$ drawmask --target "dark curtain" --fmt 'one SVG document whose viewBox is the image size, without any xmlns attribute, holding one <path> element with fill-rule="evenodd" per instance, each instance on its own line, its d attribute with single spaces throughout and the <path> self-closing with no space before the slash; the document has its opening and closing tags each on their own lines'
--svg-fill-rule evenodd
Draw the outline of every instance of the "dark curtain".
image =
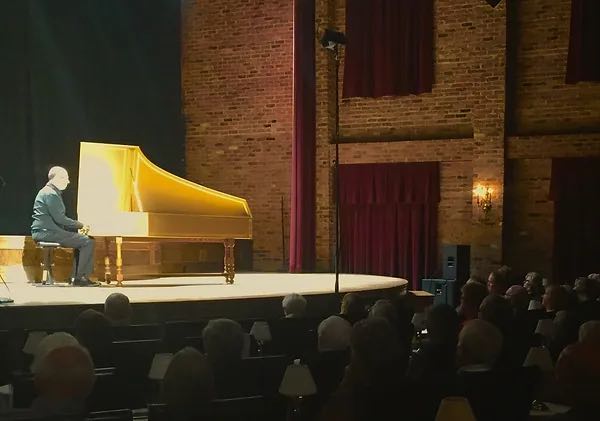
<svg viewBox="0 0 600 421">
<path fill-rule="evenodd" d="M 572 84 L 582 81 L 600 81 L 600 1 L 596 0 L 572 0 L 571 11 L 571 21 L 569 46 L 566 78 L 566 82 Z"/>
<path fill-rule="evenodd" d="M 315 257 L 315 186 L 316 132 L 316 85 L 315 62 L 315 35 L 314 31 L 315 13 L 315 7 L 314 0 L 295 0 L 294 5 L 294 122 L 292 152 L 290 251 L 289 268 L 291 272 L 310 271 L 314 269 Z"/>
<path fill-rule="evenodd" d="M 553 275 L 555 279 L 562 282 L 572 280 L 578 276 L 582 276 L 600 271 L 600 157 L 596 158 L 563 158 L 553 159 L 550 192 L 550 197 L 554 202 L 554 234 L 553 257 Z"/>
<path fill-rule="evenodd" d="M 361 273 L 402 277 L 408 280 L 412 289 L 419 289 L 420 279 L 432 275 L 436 271 L 437 251 L 437 209 L 440 198 L 439 185 L 439 167 L 437 162 L 421 163 L 363 164 L 339 165 L 340 185 L 340 197 L 341 263 L 342 271 L 349 273 Z"/>
<path fill-rule="evenodd" d="M 48 169 L 55 164 L 69 169 L 72 184 L 64 193 L 69 216 L 75 216 L 77 191 L 79 144 L 82 140 L 139 145 L 153 162 L 173 173 L 183 176 L 185 147 L 180 90 L 180 0 L 2 0 L 0 4 L 0 40 L 3 56 L 0 74 L 0 174 L 5 181 L 0 209 L 0 234 L 28 234 L 31 221 L 32 205 L 36 192 L 47 180 Z"/>
<path fill-rule="evenodd" d="M 433 80 L 433 0 L 346 0 L 346 30 L 347 42 L 345 55 L 343 97 L 378 97 L 388 95 L 401 95 L 418 94 L 431 91 Z"/>
</svg>

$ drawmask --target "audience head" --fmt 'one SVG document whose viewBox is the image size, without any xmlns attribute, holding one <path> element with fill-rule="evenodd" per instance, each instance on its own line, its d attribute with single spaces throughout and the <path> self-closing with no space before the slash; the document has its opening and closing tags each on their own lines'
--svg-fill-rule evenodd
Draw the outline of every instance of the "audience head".
<svg viewBox="0 0 600 421">
<path fill-rule="evenodd" d="M 113 325 L 127 325 L 130 323 L 132 315 L 132 309 L 128 297 L 121 293 L 116 292 L 111 294 L 106 298 L 104 306 L 104 313 Z"/>
<path fill-rule="evenodd" d="M 208 403 L 216 397 L 213 373 L 207 358 L 197 350 L 191 347 L 185 347 L 174 355 L 168 367 L 163 380 L 162 387 L 162 391 L 163 401 L 168 405 L 170 409 L 192 415 L 200 408 Z"/>
<path fill-rule="evenodd" d="M 584 417 L 581 419 L 596 419 L 600 404 L 600 360 L 597 358 L 600 353 L 600 344 L 597 342 L 589 342 L 585 341 L 572 344 L 563 349 L 558 358 L 556 365 L 555 374 L 556 382 L 564 400 L 569 405 L 573 407 L 575 414 L 580 414 L 588 412 L 589 418 Z"/>
<path fill-rule="evenodd" d="M 459 318 L 457 313 L 454 308 L 446 304 L 437 304 L 430 308 L 427 313 L 426 324 L 429 337 L 432 343 L 449 344 L 456 345 L 459 329 Z"/>
<path fill-rule="evenodd" d="M 320 352 L 329 351 L 346 350 L 350 344 L 350 338 L 352 329 L 352 325 L 346 320 L 339 316 L 334 315 L 323 320 L 318 327 L 318 348 Z"/>
<path fill-rule="evenodd" d="M 352 324 L 356 323 L 359 320 L 363 319 L 366 315 L 365 306 L 362 298 L 358 294 L 354 293 L 348 293 L 344 295 L 341 304 L 340 313 Z"/>
<path fill-rule="evenodd" d="M 546 311 L 553 312 L 559 311 L 567 309 L 569 302 L 569 294 L 566 289 L 559 285 L 549 285 L 546 289 L 542 301 L 542 303 L 546 310 Z"/>
<path fill-rule="evenodd" d="M 593 321 L 588 321 L 582 324 L 579 329 L 579 342 L 583 343 L 592 344 L 596 346 L 600 347 L 600 321 L 596 320 L 591 320 Z"/>
<path fill-rule="evenodd" d="M 38 366 L 46 355 L 51 351 L 57 348 L 72 345 L 79 345 L 78 340 L 70 334 L 65 332 L 56 332 L 44 337 L 38 344 L 33 356 L 33 360 L 30 369 L 32 373 L 36 372 Z"/>
<path fill-rule="evenodd" d="M 43 355 L 35 366 L 34 375 L 34 383 L 41 398 L 52 401 L 82 401 L 91 393 L 95 380 L 94 365 L 88 351 L 79 344 L 70 344 L 55 347 Z"/>
<path fill-rule="evenodd" d="M 285 296 L 282 301 L 282 305 L 285 317 L 288 318 L 296 318 L 303 317 L 305 313 L 306 309 L 307 303 L 306 299 L 301 295 L 296 293 L 292 293 Z"/>
<path fill-rule="evenodd" d="M 518 312 L 525 311 L 528 309 L 530 298 L 529 294 L 526 288 L 520 285 L 514 285 L 507 289 L 506 296 L 508 300 L 514 311 Z"/>
<path fill-rule="evenodd" d="M 363 384 L 375 384 L 396 377 L 398 372 L 405 373 L 408 360 L 407 347 L 401 343 L 393 327 L 386 319 L 379 317 L 370 317 L 356 323 L 352 329 L 350 342 L 351 346 L 351 368 Z"/>
<path fill-rule="evenodd" d="M 486 287 L 483 283 L 468 281 L 461 289 L 460 311 L 465 319 L 469 320 L 477 317 L 481 303 L 488 293 Z"/>
<path fill-rule="evenodd" d="M 474 319 L 467 322 L 459 333 L 457 348 L 457 362 L 460 367 L 471 365 L 484 365 L 488 367 L 493 367 L 501 352 L 503 344 L 503 338 L 502 334 L 498 328 L 492 324 L 484 320 L 478 319 Z"/>
<path fill-rule="evenodd" d="M 575 282 L 573 290 L 577 293 L 577 298 L 580 302 L 593 301 L 599 298 L 600 292 L 600 283 L 592 278 L 586 277 L 580 277 L 575 280 Z"/>
<path fill-rule="evenodd" d="M 475 282 L 484 285 L 486 285 L 486 282 L 480 275 L 476 274 L 471 274 L 467 281 L 468 282 Z"/>
<path fill-rule="evenodd" d="M 503 270 L 504 266 L 492 272 L 488 275 L 487 287 L 489 294 L 504 295 L 509 286 L 508 277 L 508 273 L 506 269 Z"/>
<path fill-rule="evenodd" d="M 107 318 L 101 313 L 92 309 L 88 309 L 80 313 L 75 322 L 74 331 L 76 337 L 80 344 L 86 347 L 90 352 L 95 361 L 98 361 L 97 358 L 106 356 L 113 340 L 112 328 Z"/>
<path fill-rule="evenodd" d="M 399 319 L 397 311 L 394 305 L 390 300 L 386 299 L 380 299 L 375 302 L 371 308 L 369 312 L 369 317 L 378 317 L 386 319 L 390 324 L 396 328 L 400 327 L 399 326 Z"/>
<path fill-rule="evenodd" d="M 480 307 L 479 316 L 480 319 L 485 320 L 493 324 L 502 332 L 506 334 L 510 329 L 513 319 L 513 314 L 511 306 L 507 299 L 500 295 L 490 294 L 482 302 Z"/>
<path fill-rule="evenodd" d="M 214 319 L 209 321 L 207 325 L 203 330 L 202 334 L 204 349 L 213 367 L 217 366 L 221 367 L 230 363 L 240 361 L 244 340 L 244 333 L 240 325 L 235 321 L 228 319 Z"/>
<path fill-rule="evenodd" d="M 536 272 L 530 272 L 525 275 L 525 279 L 523 285 L 529 294 L 533 299 L 540 299 L 544 292 L 543 279 L 540 273 Z"/>
</svg>

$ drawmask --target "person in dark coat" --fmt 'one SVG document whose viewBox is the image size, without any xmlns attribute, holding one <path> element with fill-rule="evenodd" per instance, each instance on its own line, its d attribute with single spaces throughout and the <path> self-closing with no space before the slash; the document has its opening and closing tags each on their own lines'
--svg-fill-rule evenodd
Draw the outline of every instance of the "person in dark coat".
<svg viewBox="0 0 600 421">
<path fill-rule="evenodd" d="M 89 229 L 82 223 L 66 216 L 64 203 L 62 197 L 62 191 L 66 189 L 70 181 L 66 169 L 59 167 L 52 167 L 48 174 L 48 182 L 38 193 L 34 201 L 31 230 L 33 241 L 55 242 L 65 247 L 74 248 L 75 254 L 72 276 L 74 286 L 94 286 L 98 284 L 89 280 L 89 275 L 93 272 L 94 240 L 90 237 L 77 231 L 81 230 L 86 233 Z"/>
</svg>

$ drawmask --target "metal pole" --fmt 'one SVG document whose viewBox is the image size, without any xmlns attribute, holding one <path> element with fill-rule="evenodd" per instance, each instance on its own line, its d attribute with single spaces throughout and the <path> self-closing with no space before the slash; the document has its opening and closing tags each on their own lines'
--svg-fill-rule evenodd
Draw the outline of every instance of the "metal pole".
<svg viewBox="0 0 600 421">
<path fill-rule="evenodd" d="M 340 63 L 339 52 L 339 45 L 336 45 L 334 49 L 335 69 L 335 131 L 334 135 L 335 149 L 334 179 L 335 199 L 335 281 L 334 292 L 339 295 L 340 243 L 340 226 L 339 217 L 340 209 L 339 202 L 340 198 L 339 185 L 339 88 L 339 67 Z"/>
</svg>

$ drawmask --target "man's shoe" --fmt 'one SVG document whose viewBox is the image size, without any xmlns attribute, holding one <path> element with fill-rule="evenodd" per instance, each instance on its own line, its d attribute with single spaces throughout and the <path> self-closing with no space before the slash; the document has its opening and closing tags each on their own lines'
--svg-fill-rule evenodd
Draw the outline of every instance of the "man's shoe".
<svg viewBox="0 0 600 421">
<path fill-rule="evenodd" d="M 84 276 L 83 277 L 77 278 L 74 279 L 72 284 L 75 286 L 86 287 L 90 287 L 99 286 L 99 283 L 95 282 Z"/>
</svg>

